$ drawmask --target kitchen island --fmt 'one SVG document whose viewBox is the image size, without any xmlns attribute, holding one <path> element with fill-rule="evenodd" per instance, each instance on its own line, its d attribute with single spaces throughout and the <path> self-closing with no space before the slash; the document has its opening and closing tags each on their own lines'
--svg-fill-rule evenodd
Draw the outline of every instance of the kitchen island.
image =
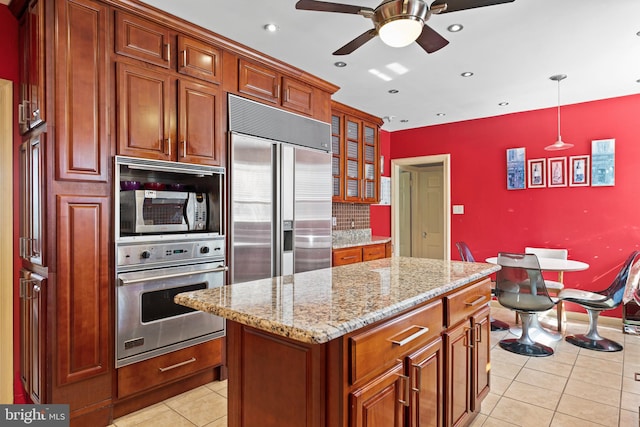
<svg viewBox="0 0 640 427">
<path fill-rule="evenodd" d="M 177 303 L 227 318 L 228 426 L 275 426 L 343 426 L 464 425 L 472 419 L 489 388 L 489 366 L 490 325 L 489 318 L 490 283 L 488 276 L 499 269 L 497 265 L 401 257 L 395 257 L 180 294 L 174 298 Z"/>
</svg>

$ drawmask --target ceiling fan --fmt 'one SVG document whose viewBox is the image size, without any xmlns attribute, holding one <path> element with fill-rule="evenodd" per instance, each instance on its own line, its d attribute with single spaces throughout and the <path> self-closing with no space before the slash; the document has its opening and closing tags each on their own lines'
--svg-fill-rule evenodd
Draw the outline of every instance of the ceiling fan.
<svg viewBox="0 0 640 427">
<path fill-rule="evenodd" d="M 374 28 L 365 32 L 334 52 L 333 55 L 348 55 L 376 36 L 380 36 L 384 43 L 393 47 L 403 47 L 415 41 L 428 53 L 432 53 L 446 46 L 449 42 L 425 23 L 432 15 L 512 2 L 515 0 L 436 0 L 429 6 L 424 0 L 385 0 L 374 9 L 366 7 L 313 0 L 300 0 L 295 5 L 296 9 L 315 11 L 334 12 L 361 15 L 373 21 Z"/>
</svg>

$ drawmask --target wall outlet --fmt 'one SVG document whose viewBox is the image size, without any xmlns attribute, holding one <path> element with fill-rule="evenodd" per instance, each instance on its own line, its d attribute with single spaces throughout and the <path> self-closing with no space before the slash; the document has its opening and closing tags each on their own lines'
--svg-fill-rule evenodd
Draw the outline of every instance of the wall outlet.
<svg viewBox="0 0 640 427">
<path fill-rule="evenodd" d="M 464 214 L 464 205 L 453 205 L 453 214 Z"/>
<path fill-rule="evenodd" d="M 337 226 L 337 217 L 333 216 L 332 219 L 332 226 Z"/>
</svg>

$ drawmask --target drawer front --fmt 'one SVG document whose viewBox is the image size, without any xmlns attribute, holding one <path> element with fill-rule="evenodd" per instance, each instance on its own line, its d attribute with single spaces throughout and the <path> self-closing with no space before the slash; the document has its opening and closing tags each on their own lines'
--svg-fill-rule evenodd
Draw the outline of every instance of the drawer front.
<svg viewBox="0 0 640 427">
<path fill-rule="evenodd" d="M 360 246 L 356 248 L 342 249 L 333 251 L 333 266 L 337 266 L 351 264 L 355 263 L 362 262 L 362 250 Z"/>
<path fill-rule="evenodd" d="M 491 296 L 491 281 L 487 278 L 467 288 L 458 291 L 446 297 L 445 296 L 446 312 L 446 326 L 449 327 L 467 318 L 486 304 L 490 302 Z"/>
<path fill-rule="evenodd" d="M 184 377 L 201 370 L 222 364 L 222 342 L 225 338 L 221 338 L 210 341 L 147 360 L 123 367 L 118 369 L 118 398 L 122 398 L 147 389 Z"/>
<path fill-rule="evenodd" d="M 377 244 L 373 245 L 369 245 L 362 248 L 363 257 L 363 261 L 373 260 L 385 258 L 385 244 Z"/>
<path fill-rule="evenodd" d="M 411 312 L 383 323 L 367 331 L 349 338 L 350 370 L 350 379 L 351 385 L 370 375 L 374 375 L 394 364 L 400 359 L 424 345 L 434 338 L 440 336 L 443 329 L 443 305 L 440 299 Z"/>
</svg>

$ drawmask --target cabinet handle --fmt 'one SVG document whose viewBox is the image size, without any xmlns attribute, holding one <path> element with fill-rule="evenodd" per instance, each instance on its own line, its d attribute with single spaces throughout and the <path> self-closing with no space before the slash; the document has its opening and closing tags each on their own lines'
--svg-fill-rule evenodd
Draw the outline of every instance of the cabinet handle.
<svg viewBox="0 0 640 427">
<path fill-rule="evenodd" d="M 169 63 L 171 60 L 170 48 L 170 43 L 166 43 L 168 44 L 165 44 L 167 60 Z"/>
<path fill-rule="evenodd" d="M 25 243 L 25 239 L 24 237 L 20 237 L 19 240 L 19 256 L 22 258 L 26 258 L 25 249 L 24 250 Z"/>
<path fill-rule="evenodd" d="M 415 382 L 416 384 L 414 388 L 412 388 L 412 391 L 416 393 L 420 393 L 421 387 L 421 382 L 422 368 L 420 365 L 414 364 L 411 366 L 414 368 L 415 372 L 414 377 L 416 378 Z"/>
<path fill-rule="evenodd" d="M 26 124 L 26 121 L 24 111 L 24 104 L 22 103 L 21 102 L 18 106 L 18 122 L 20 125 L 25 124 Z"/>
<path fill-rule="evenodd" d="M 428 327 L 414 325 L 414 326 L 411 327 L 406 329 L 399 334 L 401 334 L 409 330 L 414 328 L 418 328 L 419 330 L 411 335 L 402 340 L 399 341 L 395 340 L 390 340 L 394 345 L 403 346 L 413 341 L 422 335 L 430 331 Z"/>
<path fill-rule="evenodd" d="M 26 294 L 25 290 L 26 286 L 26 279 L 20 278 L 19 281 L 19 295 L 20 299 L 21 299 L 25 298 Z"/>
<path fill-rule="evenodd" d="M 182 157 L 186 157 L 187 146 L 187 142 L 188 141 L 184 140 L 183 139 L 182 146 L 183 144 Z"/>
<path fill-rule="evenodd" d="M 196 357 L 191 357 L 191 358 L 185 361 L 177 363 L 173 365 L 167 366 L 169 367 L 159 368 L 159 372 L 164 372 L 192 363 L 196 361 Z"/>
<path fill-rule="evenodd" d="M 186 49 L 184 50 L 182 50 L 182 67 L 186 67 L 187 65 L 187 53 Z"/>
<path fill-rule="evenodd" d="M 479 342 L 478 343 L 482 342 L 482 325 L 479 323 L 475 325 L 475 327 L 477 330 L 475 340 L 475 342 Z"/>
<path fill-rule="evenodd" d="M 465 302 L 465 305 L 469 307 L 475 306 L 478 305 L 486 300 L 486 297 L 483 295 L 479 295 L 474 301 L 470 302 Z"/>
<path fill-rule="evenodd" d="M 166 149 L 165 154 L 169 155 L 170 157 L 172 149 L 171 143 L 171 139 L 170 137 L 165 140 L 167 144 L 167 151 Z"/>
<path fill-rule="evenodd" d="M 398 402 L 404 406 L 408 407 L 410 399 L 409 400 L 410 392 L 410 380 L 408 376 L 398 374 L 400 380 L 404 381 L 404 386 L 402 387 L 404 392 L 404 399 L 398 399 Z"/>
<path fill-rule="evenodd" d="M 358 258 L 355 256 L 346 256 L 341 258 L 343 260 L 348 260 Z"/>
</svg>

